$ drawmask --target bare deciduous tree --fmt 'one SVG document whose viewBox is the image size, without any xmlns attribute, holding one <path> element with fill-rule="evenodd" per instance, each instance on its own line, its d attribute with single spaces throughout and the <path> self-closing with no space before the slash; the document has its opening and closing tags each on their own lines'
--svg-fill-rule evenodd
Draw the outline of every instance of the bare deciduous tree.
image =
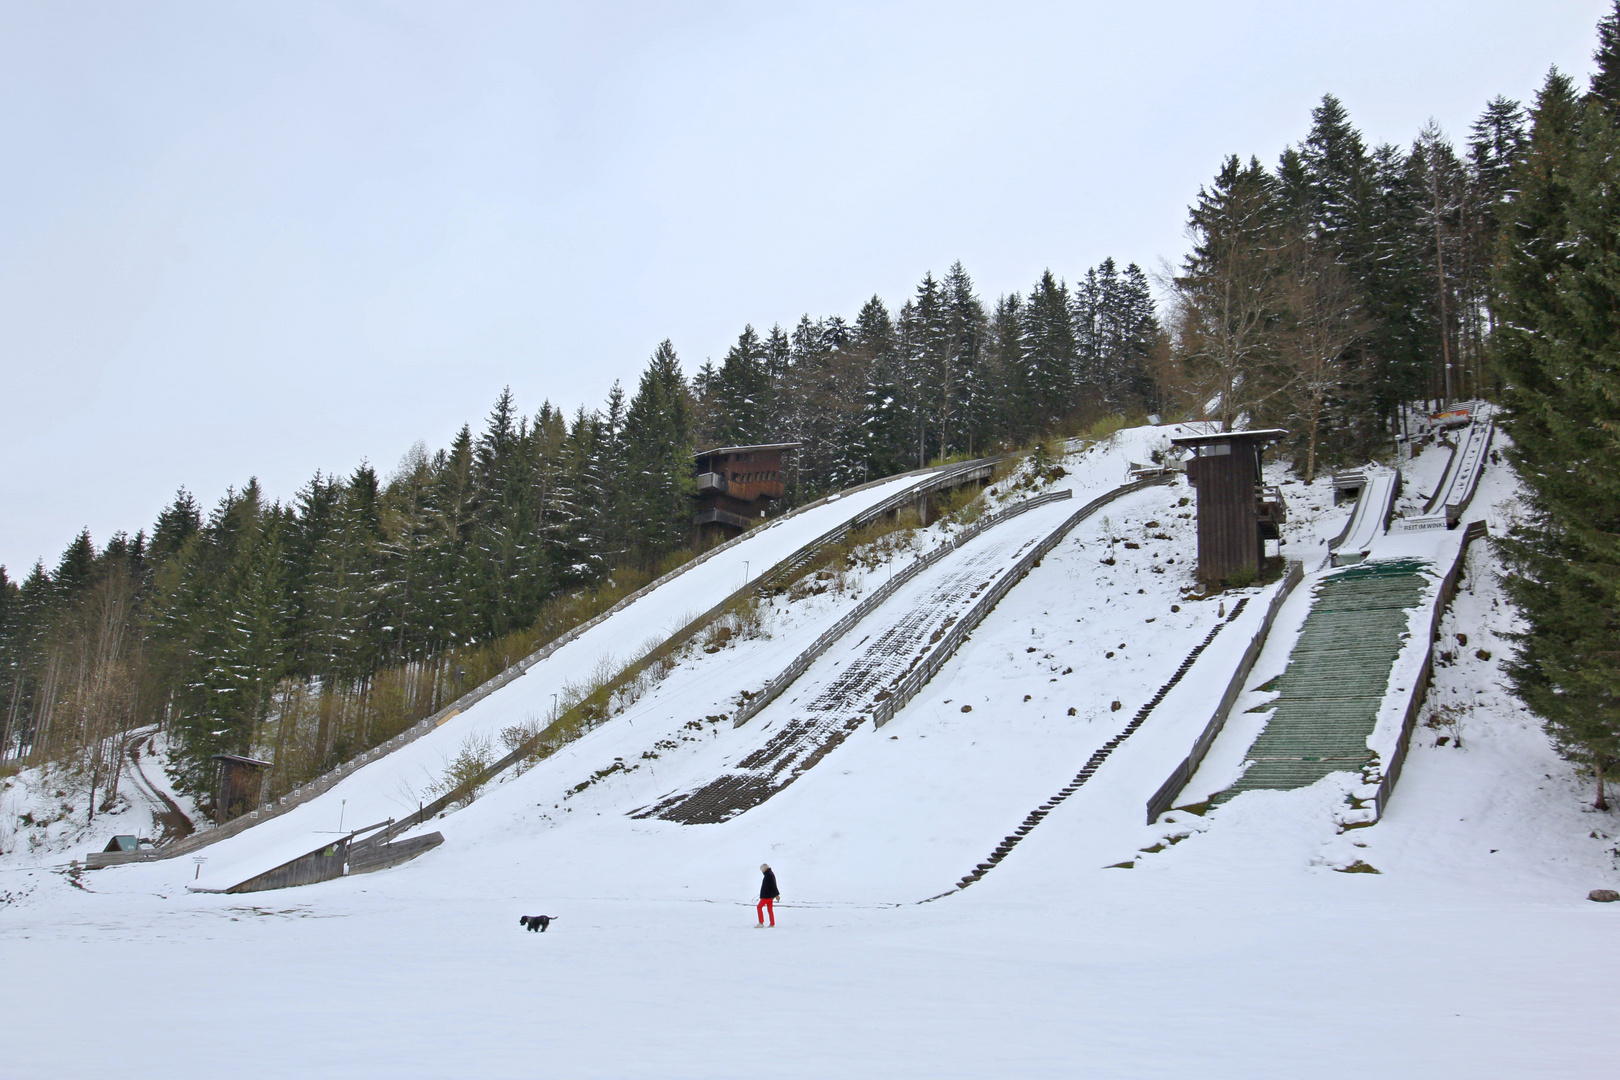
<svg viewBox="0 0 1620 1080">
<path fill-rule="evenodd" d="M 1352 349 L 1371 329 L 1354 285 L 1341 265 L 1325 254 L 1299 241 L 1292 248 L 1282 280 L 1285 318 L 1280 325 L 1277 345 L 1289 376 L 1280 384 L 1291 422 L 1302 426 L 1306 460 L 1302 476 L 1308 484 L 1315 476 L 1324 417 L 1332 400 L 1343 397 L 1360 373 L 1348 360 Z"/>
</svg>

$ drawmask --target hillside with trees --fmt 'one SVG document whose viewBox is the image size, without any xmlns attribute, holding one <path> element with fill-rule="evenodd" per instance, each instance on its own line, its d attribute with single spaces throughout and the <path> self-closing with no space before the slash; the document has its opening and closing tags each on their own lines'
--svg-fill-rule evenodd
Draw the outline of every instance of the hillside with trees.
<svg viewBox="0 0 1620 1080">
<path fill-rule="evenodd" d="M 85 532 L 19 579 L 0 568 L 0 761 L 58 762 L 76 771 L 97 800 L 107 799 L 119 733 L 160 723 L 178 740 L 182 788 L 203 794 L 212 753 L 247 753 L 272 760 L 274 796 L 381 742 L 693 554 L 691 454 L 711 445 L 797 440 L 785 506 L 930 462 L 986 455 L 1148 414 L 1288 428 L 1299 475 L 1387 452 L 1414 409 L 1469 396 L 1500 400 L 1535 512 L 1505 548 L 1524 571 L 1515 593 L 1532 625 L 1517 667 L 1520 688 L 1569 751 L 1601 774 L 1620 763 L 1614 656 L 1620 493 L 1611 475 L 1617 415 L 1620 210 L 1614 201 L 1620 69 L 1616 13 L 1600 26 L 1599 72 L 1587 94 L 1554 71 L 1529 112 L 1501 96 L 1487 104 L 1460 147 L 1431 122 L 1406 145 L 1369 145 L 1331 94 L 1312 111 L 1307 136 L 1270 166 L 1232 154 L 1188 209 L 1189 254 L 1154 284 L 1140 267 L 1106 260 L 1069 281 L 1045 271 L 1027 292 L 985 300 L 961 263 L 925 277 L 895 310 L 875 295 L 852 315 L 804 316 L 793 328 L 745 326 L 724 356 L 687 372 L 668 340 L 655 348 L 632 394 L 616 383 L 600 408 L 523 410 L 509 391 L 440 450 L 417 445 L 387 476 L 365 463 L 345 475 L 316 474 L 298 492 L 278 497 L 250 479 L 206 508 L 183 488 L 148 528 L 98 541 Z"/>
</svg>

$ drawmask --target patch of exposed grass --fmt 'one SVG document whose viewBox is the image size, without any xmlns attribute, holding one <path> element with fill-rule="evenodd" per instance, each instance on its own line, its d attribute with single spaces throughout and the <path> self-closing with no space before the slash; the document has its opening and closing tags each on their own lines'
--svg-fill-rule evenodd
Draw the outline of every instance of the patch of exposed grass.
<svg viewBox="0 0 1620 1080">
<path fill-rule="evenodd" d="M 1335 867 L 1334 871 L 1343 873 L 1360 873 L 1381 874 L 1381 872 L 1369 864 L 1359 859 L 1345 867 Z"/>
</svg>

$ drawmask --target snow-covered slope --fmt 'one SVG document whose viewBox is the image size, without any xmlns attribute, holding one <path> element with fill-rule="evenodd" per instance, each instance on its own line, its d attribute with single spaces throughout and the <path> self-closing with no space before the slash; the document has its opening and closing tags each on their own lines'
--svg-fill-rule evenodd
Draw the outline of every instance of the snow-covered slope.
<svg viewBox="0 0 1620 1080">
<path fill-rule="evenodd" d="M 1424 725 L 1393 801 L 1377 825 L 1342 832 L 1343 784 L 1244 795 L 1202 817 L 1177 812 L 1149 826 L 1142 807 L 1202 722 L 1260 590 L 1105 765 L 974 887 L 929 904 L 1124 727 L 1243 594 L 1191 601 L 1192 493 L 1182 482 L 1129 495 L 1081 525 L 1004 598 L 924 691 L 879 731 L 863 724 L 773 798 L 721 824 L 687 825 L 629 814 L 686 781 L 711 775 L 766 731 L 774 705 L 741 729 L 704 720 L 793 656 L 884 573 L 850 574 L 842 591 L 776 602 L 762 616 L 765 635 L 690 654 L 621 716 L 435 823 L 448 842 L 422 859 L 388 871 L 250 898 L 188 894 L 189 865 L 144 864 L 84 875 L 80 887 L 19 873 L 0 919 L 0 948 L 42 1000 L 68 1000 L 111 970 L 160 988 L 164 1038 L 130 1039 L 60 1008 L 0 1019 L 14 1075 L 189 1076 L 227 1056 L 242 1075 L 567 1077 L 1075 1076 L 1600 1075 L 1617 1050 L 1601 957 L 1620 945 L 1620 906 L 1587 903 L 1586 890 L 1616 883 L 1612 818 L 1582 812 L 1576 781 L 1499 682 L 1502 639 L 1513 627 L 1485 546 L 1475 545 L 1466 586 L 1445 626 L 1453 661 L 1437 670 L 1434 704 L 1458 708 L 1464 748 Z M 1283 485 L 1291 505 L 1286 550 L 1316 571 L 1346 519 L 1325 482 Z M 1120 482 L 1169 432 L 1138 429 L 1065 462 L 1078 501 Z M 774 932 L 752 929 L 759 862 L 775 867 L 785 896 Z M 1488 468 L 1471 513 L 1513 514 L 1511 477 Z M 1413 464 L 1402 509 L 1432 489 L 1430 450 Z M 545 936 L 521 932 L 518 914 L 558 915 Z M 1275 639 L 1286 647 L 1292 615 L 1285 605 Z M 1381 873 L 1337 873 L 1360 859 Z M 1268 651 L 1253 680 L 1279 669 Z"/>
<path fill-rule="evenodd" d="M 429 792 L 464 745 L 481 744 L 499 747 L 502 728 L 545 721 L 559 696 L 586 683 L 595 674 L 637 658 L 734 591 L 762 575 L 816 537 L 898 493 L 926 481 L 926 474 L 900 477 L 852 493 L 750 532 L 740 541 L 663 585 L 573 639 L 514 681 L 441 723 L 435 730 L 362 767 L 319 796 L 205 849 L 202 874 L 194 879 L 198 888 L 225 888 L 314 850 L 347 830 L 405 816 L 435 797 Z"/>
</svg>

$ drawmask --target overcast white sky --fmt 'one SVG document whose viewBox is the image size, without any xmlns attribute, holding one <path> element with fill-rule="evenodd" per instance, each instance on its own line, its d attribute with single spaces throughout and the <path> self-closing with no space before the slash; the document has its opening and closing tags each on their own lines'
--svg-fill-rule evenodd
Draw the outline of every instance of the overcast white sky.
<svg viewBox="0 0 1620 1080">
<path fill-rule="evenodd" d="M 81 526 L 97 539 L 148 526 L 181 484 L 207 505 L 255 474 L 273 497 L 288 497 L 317 469 L 346 473 L 368 458 L 386 474 L 417 438 L 438 448 L 510 383 L 525 413 L 543 401 L 597 406 L 615 377 L 632 384 L 656 342 L 671 337 L 688 370 L 723 352 L 742 326 L 854 311 L 874 291 L 897 307 L 924 273 L 961 258 L 985 297 L 1027 288 L 1046 266 L 1070 280 L 1107 255 L 1151 267 L 1181 254 L 1186 204 L 1229 152 L 1269 161 L 1302 135 L 1323 92 L 1339 95 L 1370 142 L 1408 142 L 1431 115 L 1458 139 L 1493 94 L 1529 99 L 1552 63 L 1584 78 L 1606 0 L 1337 2 L 617 4 L 0 3 L 0 562 L 19 578 L 39 556 L 50 565 Z"/>
</svg>

